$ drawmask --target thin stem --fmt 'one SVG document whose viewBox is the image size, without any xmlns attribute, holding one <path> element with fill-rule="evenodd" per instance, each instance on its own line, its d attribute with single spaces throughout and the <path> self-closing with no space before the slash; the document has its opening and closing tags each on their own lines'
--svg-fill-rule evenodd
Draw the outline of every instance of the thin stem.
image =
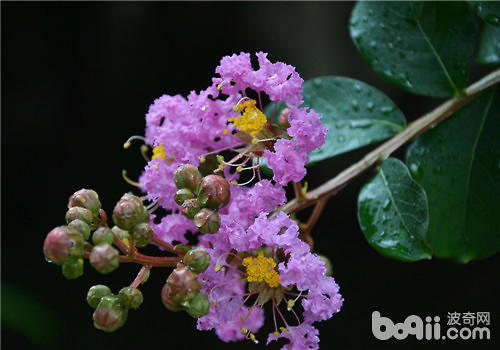
<svg viewBox="0 0 500 350">
<path fill-rule="evenodd" d="M 140 270 L 133 282 L 129 285 L 132 287 L 136 288 L 141 284 L 151 268 L 150 266 L 143 266 Z"/>
<path fill-rule="evenodd" d="M 152 243 L 164 249 L 169 252 L 170 252 L 179 256 L 184 256 L 186 252 L 181 250 L 176 249 L 173 245 L 160 239 L 156 237 L 154 237 L 152 241 Z"/>
<path fill-rule="evenodd" d="M 304 194 L 302 190 L 302 187 L 301 182 L 292 182 L 295 196 L 295 199 L 299 202 L 303 202 L 301 201 L 305 200 Z"/>
</svg>

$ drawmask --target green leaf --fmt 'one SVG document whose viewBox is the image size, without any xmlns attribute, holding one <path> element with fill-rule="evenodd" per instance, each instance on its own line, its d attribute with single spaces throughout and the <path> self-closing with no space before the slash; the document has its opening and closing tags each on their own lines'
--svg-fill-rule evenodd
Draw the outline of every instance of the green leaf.
<svg viewBox="0 0 500 350">
<path fill-rule="evenodd" d="M 361 54 L 374 70 L 390 82 L 410 92 L 429 96 L 444 97 L 455 95 L 466 86 L 469 67 L 473 56 L 477 26 L 476 18 L 465 2 L 371 2 L 360 1 L 356 5 L 351 16 L 350 30 L 353 40 Z"/>
<path fill-rule="evenodd" d="M 412 178 L 406 165 L 398 159 L 388 158 L 382 162 L 377 175 L 364 185 L 358 197 L 358 220 L 366 238 L 372 247 L 385 256 L 406 261 L 413 261 L 431 258 L 431 250 L 425 242 L 425 237 L 428 225 L 428 207 L 426 194 L 422 187 Z"/>
<path fill-rule="evenodd" d="M 477 62 L 481 64 L 500 64 L 500 27 L 490 25 L 485 23 L 481 39 L 479 53 L 478 52 Z"/>
<path fill-rule="evenodd" d="M 421 136 L 407 150 L 407 163 L 413 176 L 427 191 L 430 209 L 430 221 L 427 239 L 437 257 L 448 258 L 462 262 L 467 262 L 474 259 L 487 257 L 500 250 L 500 226 L 498 221 L 500 212 L 500 98 L 498 92 L 491 92 L 482 96 L 450 118 Z"/>
<path fill-rule="evenodd" d="M 500 26 L 500 3 L 495 1 L 470 1 L 476 12 L 484 21 L 492 25 Z"/>
<path fill-rule="evenodd" d="M 406 122 L 404 115 L 394 103 L 384 94 L 378 90 L 360 81 L 354 79 L 343 77 L 325 76 L 306 81 L 304 85 L 303 97 L 304 101 L 303 106 L 312 108 L 322 116 L 321 122 L 330 129 L 326 137 L 325 143 L 320 150 L 315 150 L 309 154 L 310 162 L 317 162 L 360 147 L 389 138 L 404 129 Z M 271 115 L 274 104 L 265 109 L 266 115 Z M 277 115 L 284 108 L 283 104 L 278 104 Z"/>
</svg>

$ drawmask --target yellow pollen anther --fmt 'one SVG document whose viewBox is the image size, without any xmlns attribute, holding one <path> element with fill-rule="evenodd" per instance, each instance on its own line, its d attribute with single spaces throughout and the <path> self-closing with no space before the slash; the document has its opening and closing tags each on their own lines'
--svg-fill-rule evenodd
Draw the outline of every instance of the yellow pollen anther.
<svg viewBox="0 0 500 350">
<path fill-rule="evenodd" d="M 128 149 L 131 145 L 131 143 L 132 142 L 128 141 L 124 143 L 123 147 L 124 149 Z"/>
<path fill-rule="evenodd" d="M 238 185 L 238 182 L 236 180 L 232 180 L 230 183 L 233 185 Z"/>
<path fill-rule="evenodd" d="M 277 339 L 278 339 L 281 333 L 277 331 L 275 331 L 272 333 L 276 338 Z"/>
<path fill-rule="evenodd" d="M 218 305 L 218 302 L 215 298 L 213 301 L 213 304 L 216 309 Z"/>
<path fill-rule="evenodd" d="M 262 130 L 264 126 L 267 122 L 267 118 L 256 106 L 256 100 L 248 99 L 241 103 L 241 102 L 234 106 L 233 107 L 233 111 L 237 113 L 242 113 L 242 115 L 237 117 L 228 119 L 229 122 L 233 122 L 234 126 L 239 128 L 242 131 L 254 137 Z"/>
<path fill-rule="evenodd" d="M 247 334 L 248 332 L 248 331 L 245 327 L 241 327 L 240 330 L 242 334 Z"/>
<path fill-rule="evenodd" d="M 206 160 L 205 156 L 200 156 L 199 159 L 201 164 L 203 164 Z"/>
<path fill-rule="evenodd" d="M 284 327 L 280 327 L 280 330 L 284 333 L 289 333 L 288 329 Z"/>
<path fill-rule="evenodd" d="M 252 333 L 250 333 L 249 338 L 256 344 L 258 344 L 259 343 L 254 334 Z"/>
<path fill-rule="evenodd" d="M 214 272 L 219 272 L 221 270 L 222 266 L 219 264 L 216 265 L 214 270 L 216 271 Z"/>
<path fill-rule="evenodd" d="M 140 149 L 142 153 L 146 153 L 148 151 L 149 147 L 147 145 L 143 144 L 144 145 L 141 145 Z"/>
<path fill-rule="evenodd" d="M 242 166 L 238 166 L 236 169 L 236 170 L 238 173 L 242 172 L 243 168 Z"/>
<path fill-rule="evenodd" d="M 287 306 L 288 311 L 289 311 L 294 307 L 295 303 L 295 301 L 290 299 L 289 301 L 288 299 Z"/>
<path fill-rule="evenodd" d="M 225 166 L 226 165 L 220 164 L 218 167 L 219 170 L 222 171 L 224 170 Z"/>
<path fill-rule="evenodd" d="M 226 129 L 223 131 L 224 136 L 225 135 L 227 135 L 229 131 Z"/>
<path fill-rule="evenodd" d="M 164 148 L 162 143 L 159 144 L 159 145 L 153 148 L 153 151 L 152 160 L 156 158 L 165 159 L 166 157 L 166 152 Z"/>
<path fill-rule="evenodd" d="M 224 163 L 224 157 L 220 155 L 217 155 L 216 158 L 219 164 L 220 162 L 220 164 Z"/>
<path fill-rule="evenodd" d="M 264 257 L 263 252 L 259 250 L 258 257 L 247 257 L 242 261 L 242 265 L 246 267 L 246 271 L 248 275 L 247 280 L 249 282 L 264 282 L 268 284 L 268 286 L 272 288 L 280 286 L 279 273 L 274 269 L 276 266 L 276 262 L 272 258 L 268 258 Z"/>
</svg>

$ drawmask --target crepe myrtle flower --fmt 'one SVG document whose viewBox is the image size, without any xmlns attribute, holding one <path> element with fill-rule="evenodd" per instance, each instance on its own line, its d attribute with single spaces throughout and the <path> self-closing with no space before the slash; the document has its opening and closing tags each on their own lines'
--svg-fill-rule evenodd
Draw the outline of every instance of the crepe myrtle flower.
<svg viewBox="0 0 500 350">
<path fill-rule="evenodd" d="M 339 311 L 343 302 L 338 286 L 332 277 L 327 276 L 324 262 L 316 255 L 310 252 L 310 246 L 298 238 L 299 232 L 297 223 L 281 212 L 269 220 L 267 213 L 261 213 L 247 230 L 227 216 L 223 216 L 221 228 L 217 234 L 203 236 L 200 243 L 211 254 L 211 266 L 199 277 L 203 284 L 203 292 L 207 294 L 211 302 L 210 312 L 198 320 L 198 330 L 214 329 L 223 341 L 236 341 L 246 338 L 258 343 L 257 334 L 263 323 L 263 314 L 262 309 L 266 304 L 272 309 L 274 329 L 267 338 L 267 342 L 285 337 L 290 342 L 282 349 L 318 349 L 318 331 L 314 328 L 313 323 L 331 318 L 333 314 Z M 233 331 L 239 327 L 239 332 Z"/>
</svg>

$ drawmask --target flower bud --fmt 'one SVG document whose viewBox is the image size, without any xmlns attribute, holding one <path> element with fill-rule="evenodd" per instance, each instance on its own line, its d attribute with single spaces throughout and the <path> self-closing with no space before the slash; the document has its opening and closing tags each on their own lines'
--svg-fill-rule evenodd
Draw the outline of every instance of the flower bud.
<svg viewBox="0 0 500 350">
<path fill-rule="evenodd" d="M 143 247 L 147 245 L 154 237 L 154 232 L 153 230 L 148 223 L 141 223 L 136 226 L 131 233 L 131 235 L 134 239 L 136 247 Z"/>
<path fill-rule="evenodd" d="M 62 264 L 67 259 L 72 256 L 77 257 L 82 257 L 84 248 L 83 239 L 80 235 L 69 233 L 66 226 L 55 227 L 52 231 L 51 230 L 45 239 L 43 249 L 46 259 L 57 264 Z"/>
<path fill-rule="evenodd" d="M 125 287 L 120 290 L 119 293 L 118 298 L 119 296 L 121 302 L 125 307 L 130 308 L 137 309 L 143 302 L 143 295 L 141 291 L 137 288 L 130 286 L 129 287 Z"/>
<path fill-rule="evenodd" d="M 198 168 L 202 176 L 205 176 L 213 173 L 214 170 L 218 168 L 219 164 L 216 154 L 212 154 L 205 156 L 204 161 L 205 162 L 200 162 L 200 166 Z"/>
<path fill-rule="evenodd" d="M 291 109 L 287 107 L 280 112 L 278 119 L 278 123 L 281 127 L 286 128 L 287 128 L 290 126 L 288 118 L 289 118 L 290 110 Z"/>
<path fill-rule="evenodd" d="M 83 269 L 84 263 L 82 258 L 70 258 L 65 261 L 62 266 L 62 272 L 64 276 L 68 279 L 75 279 L 83 275 Z"/>
<path fill-rule="evenodd" d="M 106 244 L 112 244 L 113 242 L 113 235 L 112 231 L 108 228 L 104 227 L 100 227 L 93 233 L 92 237 L 92 241 L 95 245 Z"/>
<path fill-rule="evenodd" d="M 75 207 L 82 207 L 87 209 L 91 211 L 95 217 L 97 216 L 101 208 L 101 204 L 98 196 L 96 192 L 92 190 L 88 189 L 81 189 L 70 196 L 68 206 L 68 208 Z"/>
<path fill-rule="evenodd" d="M 326 274 L 328 276 L 332 276 L 332 265 L 330 261 L 327 257 L 323 255 L 319 255 L 321 262 L 322 260 L 325 264 Z"/>
<path fill-rule="evenodd" d="M 227 205 L 230 199 L 230 185 L 226 179 L 218 175 L 208 175 L 202 179 L 200 185 L 200 189 L 198 193 L 198 199 L 202 207 L 206 207 L 217 210 Z"/>
<path fill-rule="evenodd" d="M 93 215 L 91 211 L 85 208 L 79 207 L 73 207 L 69 208 L 66 214 L 66 221 L 68 224 L 72 222 L 73 221 L 78 219 L 83 221 L 93 229 L 95 229 L 98 227 L 98 223 L 97 218 Z"/>
<path fill-rule="evenodd" d="M 196 191 L 200 182 L 201 175 L 197 168 L 193 165 L 189 164 L 182 164 L 175 170 L 174 175 L 174 181 L 177 188 L 180 189 L 186 188 L 194 192 Z"/>
<path fill-rule="evenodd" d="M 198 280 L 197 275 L 190 270 L 182 264 L 178 264 L 178 266 L 173 271 L 168 278 L 166 282 L 166 286 L 167 295 L 176 303 L 181 303 L 185 301 L 189 300 L 201 289 L 201 285 Z"/>
<path fill-rule="evenodd" d="M 98 305 L 103 297 L 108 296 L 112 296 L 112 292 L 111 292 L 110 288 L 104 285 L 93 285 L 89 290 L 87 294 L 87 302 L 93 309 L 97 308 Z"/>
<path fill-rule="evenodd" d="M 183 204 L 185 200 L 193 199 L 193 194 L 189 189 L 185 188 L 184 188 L 177 191 L 174 197 L 175 202 L 179 205 L 181 205 Z"/>
<path fill-rule="evenodd" d="M 191 219 L 200 211 L 201 207 L 197 199 L 190 199 L 185 201 L 182 205 L 182 209 L 181 210 L 182 214 Z"/>
<path fill-rule="evenodd" d="M 210 263 L 210 256 L 207 251 L 203 248 L 193 248 L 186 253 L 183 258 L 183 263 L 193 272 L 198 274 L 204 272 L 208 267 Z"/>
<path fill-rule="evenodd" d="M 109 244 L 101 244 L 94 247 L 90 255 L 90 264 L 99 272 L 103 274 L 109 273 L 118 268 L 119 264 L 119 252 L 113 247 Z"/>
<path fill-rule="evenodd" d="M 188 301 L 183 302 L 182 304 L 186 309 L 187 313 L 194 318 L 199 318 L 208 314 L 210 307 L 210 303 L 208 297 L 204 294 L 199 292 L 194 295 L 194 297 Z"/>
<path fill-rule="evenodd" d="M 119 298 L 114 296 L 104 296 L 101 300 L 93 314 L 94 326 L 98 329 L 102 330 L 106 332 L 112 332 L 124 325 L 127 319 L 128 310 L 120 302 Z"/>
<path fill-rule="evenodd" d="M 90 236 L 90 228 L 88 224 L 87 224 L 83 221 L 79 219 L 75 219 L 68 224 L 67 228 L 69 233 L 76 234 L 78 234 L 82 236 L 84 240 L 88 240 Z"/>
<path fill-rule="evenodd" d="M 161 293 L 161 297 L 163 305 L 169 310 L 175 312 L 177 312 L 183 310 L 182 306 L 179 304 L 175 302 L 168 296 L 168 291 L 167 293 L 168 288 L 167 284 L 165 284 L 162 289 Z"/>
<path fill-rule="evenodd" d="M 131 194 L 124 194 L 113 210 L 113 219 L 115 224 L 119 227 L 124 230 L 131 231 L 137 224 L 149 221 L 149 214 L 142 202 L 138 197 Z"/>
<path fill-rule="evenodd" d="M 220 218 L 217 212 L 209 209 L 201 209 L 194 217 L 194 223 L 201 233 L 216 233 L 219 229 L 221 222 Z"/>
</svg>

